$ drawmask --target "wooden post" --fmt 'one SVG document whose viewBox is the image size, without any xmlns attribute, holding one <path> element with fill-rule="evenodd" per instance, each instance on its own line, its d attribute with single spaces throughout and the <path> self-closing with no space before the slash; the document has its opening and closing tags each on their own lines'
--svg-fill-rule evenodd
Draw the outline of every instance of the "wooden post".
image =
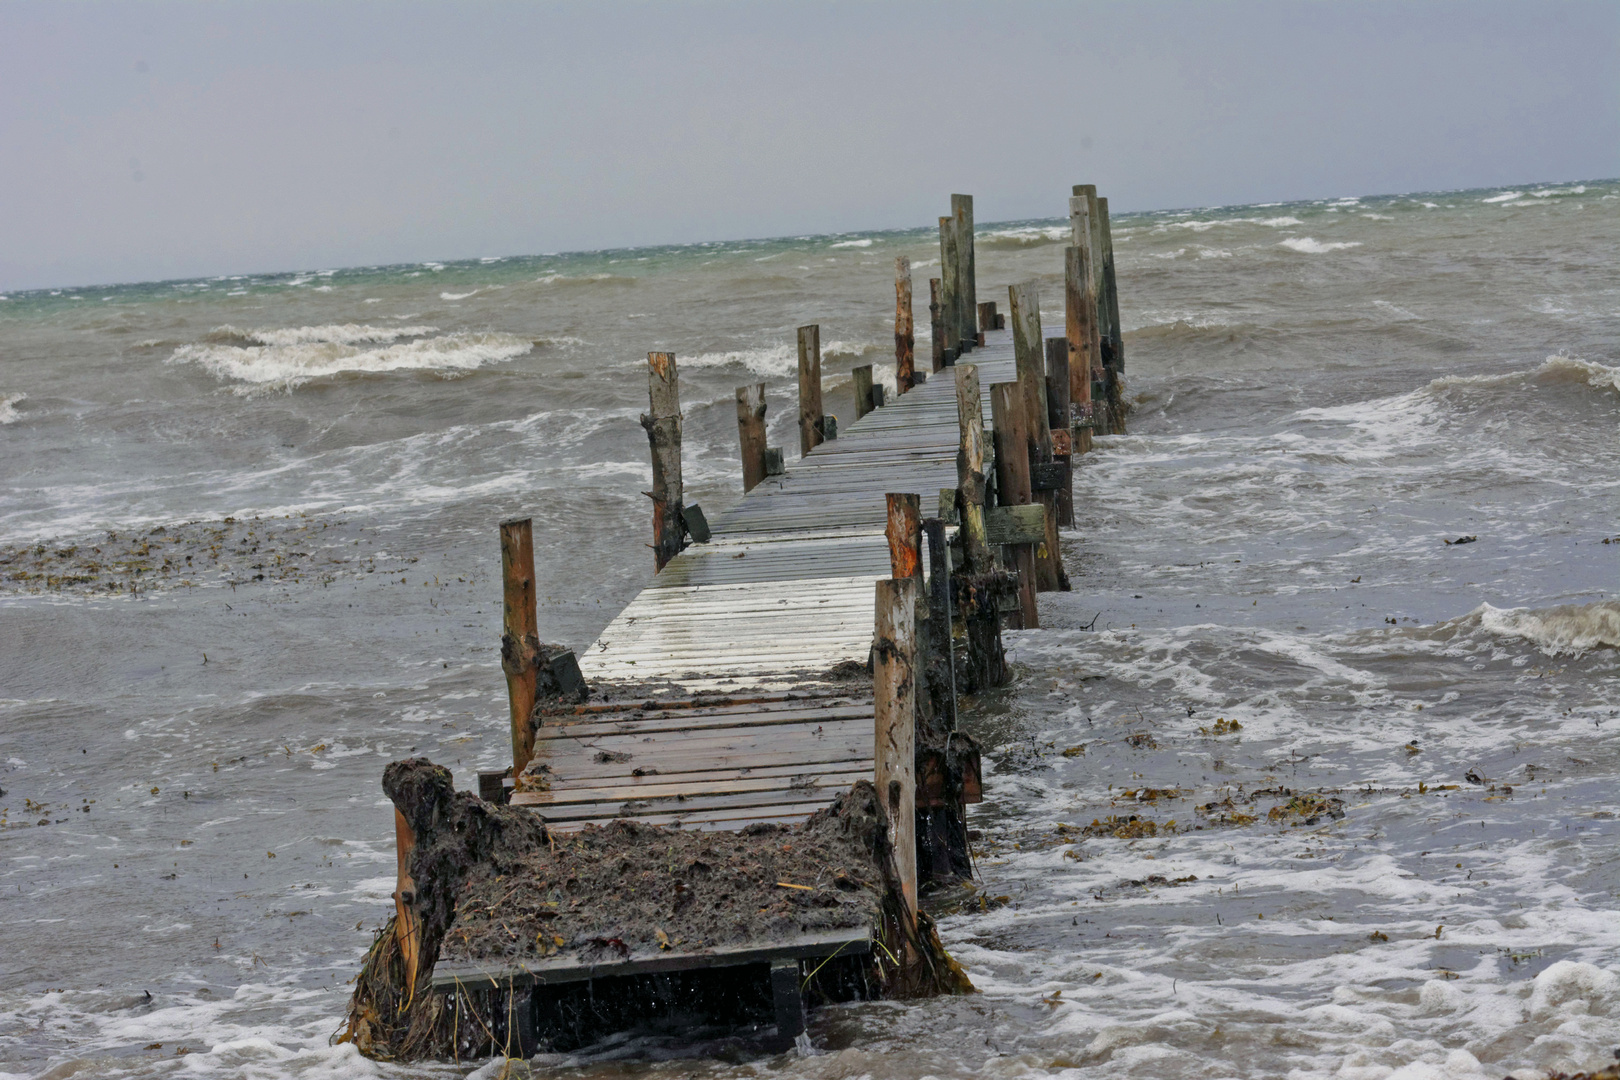
<svg viewBox="0 0 1620 1080">
<path fill-rule="evenodd" d="M 985 301 L 977 304 L 978 320 L 978 329 L 981 333 L 997 329 L 997 306 L 995 301 Z"/>
<path fill-rule="evenodd" d="M 1053 462 L 1053 447 L 1048 415 L 1045 367 L 1037 290 L 1033 283 L 1009 286 L 1017 379 L 1023 406 L 1022 425 L 1028 442 L 1024 454 L 1029 462 L 1047 465 Z M 1047 540 L 1035 547 L 1036 588 L 1040 591 L 1057 591 L 1066 586 L 1057 543 L 1057 496 L 1055 488 L 1043 488 L 1034 492 L 1034 500 L 1045 508 Z"/>
<path fill-rule="evenodd" d="M 822 407 L 821 364 L 818 323 L 799 327 L 797 333 L 798 344 L 799 422 L 801 441 L 801 454 L 806 455 L 824 440 Z"/>
<path fill-rule="evenodd" d="M 917 905 L 917 877 L 915 824 L 915 702 L 916 604 L 920 583 L 916 577 L 879 580 L 875 586 L 875 624 L 873 678 L 875 722 L 875 784 L 888 821 L 888 838 L 901 888 L 908 939 L 915 928 Z"/>
<path fill-rule="evenodd" d="M 766 477 L 766 433 L 765 418 L 767 409 L 764 382 L 737 388 L 735 392 L 744 488 L 745 493 L 761 482 Z"/>
<path fill-rule="evenodd" d="M 1111 229 L 1108 208 L 1108 201 L 1104 196 L 1097 199 L 1101 242 L 1100 256 L 1102 272 L 1103 296 L 1107 314 L 1106 318 L 1113 347 L 1113 366 L 1116 372 L 1124 373 L 1124 357 L 1122 331 L 1120 322 L 1114 254 L 1111 239 Z"/>
<path fill-rule="evenodd" d="M 921 577 L 921 526 L 920 497 L 916 494 L 890 493 L 886 495 L 887 511 L 886 535 L 891 557 L 891 576 L 897 578 Z"/>
<path fill-rule="evenodd" d="M 1101 249 L 1101 238 L 1098 199 L 1096 186 L 1091 184 L 1073 185 L 1072 195 L 1086 200 L 1086 247 L 1090 258 L 1094 289 L 1100 297 L 1102 286 L 1102 268 L 1098 260 Z M 1071 220 L 1073 212 L 1071 200 Z"/>
<path fill-rule="evenodd" d="M 1100 345 L 1096 314 L 1096 298 L 1092 283 L 1087 249 L 1081 246 L 1072 246 L 1065 249 L 1066 331 L 1069 352 L 1070 400 L 1078 422 L 1087 425 L 1096 423 L 1092 389 L 1094 376 L 1100 374 Z M 1077 430 L 1074 451 L 1077 455 L 1091 449 L 1092 428 L 1086 425 Z"/>
<path fill-rule="evenodd" d="M 503 584 L 503 617 L 502 662 L 507 681 L 514 778 L 522 774 L 533 755 L 534 735 L 532 716 L 538 692 L 538 667 L 540 651 L 537 628 L 537 608 L 531 522 L 529 518 L 501 522 L 500 532 Z"/>
<path fill-rule="evenodd" d="M 909 387 L 915 366 L 914 351 L 915 345 L 911 271 L 908 257 L 900 256 L 895 258 L 895 291 L 896 295 L 895 336 L 896 374 L 897 384 Z M 932 370 L 939 370 L 937 363 Z"/>
<path fill-rule="evenodd" d="M 684 546 L 684 531 L 682 523 L 683 491 L 681 464 L 681 419 L 676 362 L 674 353 L 653 352 L 648 354 L 650 413 L 642 416 L 641 423 L 647 432 L 651 449 L 653 489 L 649 494 L 653 501 L 653 547 L 655 558 L 655 572 L 661 570 Z"/>
<path fill-rule="evenodd" d="M 941 370 L 948 362 L 945 353 L 945 333 L 943 325 L 941 295 L 941 280 L 937 278 L 930 278 L 930 323 L 932 347 L 932 370 Z"/>
<path fill-rule="evenodd" d="M 986 537 L 984 511 L 986 492 L 985 469 L 985 438 L 978 371 L 975 365 L 967 364 L 956 367 L 956 383 L 959 429 L 959 446 L 957 461 L 960 523 L 965 567 L 970 573 L 985 574 L 994 568 Z"/>
<path fill-rule="evenodd" d="M 941 319 L 945 334 L 945 348 L 947 355 L 954 357 L 960 354 L 961 334 L 961 321 L 959 307 L 961 301 L 960 286 L 960 259 L 954 218 L 946 216 L 938 218 L 941 249 Z"/>
<path fill-rule="evenodd" d="M 415 832 L 396 805 L 395 810 L 396 846 L 396 890 L 393 895 L 396 906 L 395 938 L 399 948 L 406 976 L 407 1002 L 414 998 L 416 980 L 419 973 L 421 924 L 416 907 L 416 886 L 409 868 L 416 843 Z"/>
<path fill-rule="evenodd" d="M 1028 437 L 1024 423 L 1025 416 L 1023 391 L 1018 383 L 998 383 L 991 386 L 992 421 L 995 441 L 995 461 L 999 506 L 1029 505 L 1032 501 Z M 1007 544 L 1008 561 L 1019 574 L 1019 629 L 1032 629 L 1040 627 L 1036 603 L 1036 574 L 1033 544 Z"/>
<path fill-rule="evenodd" d="M 1066 337 L 1050 337 L 1045 340 L 1048 421 L 1052 436 L 1054 461 L 1061 463 L 1064 475 L 1056 494 L 1057 523 L 1065 527 L 1074 528 L 1072 478 L 1072 430 L 1070 426 L 1070 383 L 1068 343 Z"/>
<path fill-rule="evenodd" d="M 853 390 L 855 401 L 855 420 L 859 419 L 874 409 L 873 396 L 873 365 L 868 364 L 852 368 Z"/>
<path fill-rule="evenodd" d="M 959 334 L 963 340 L 976 340 L 976 328 L 974 323 L 977 306 L 975 272 L 973 199 L 971 195 L 953 194 L 951 198 L 952 216 L 954 220 L 959 264 L 958 272 L 959 294 L 958 316 Z"/>
</svg>

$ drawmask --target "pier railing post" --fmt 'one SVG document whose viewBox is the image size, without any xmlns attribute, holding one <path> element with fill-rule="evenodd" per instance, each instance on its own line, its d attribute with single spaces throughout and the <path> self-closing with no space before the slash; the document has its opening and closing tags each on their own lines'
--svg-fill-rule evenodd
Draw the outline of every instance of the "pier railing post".
<svg viewBox="0 0 1620 1080">
<path fill-rule="evenodd" d="M 818 323 L 799 327 L 797 333 L 798 357 L 799 422 L 801 441 L 801 455 L 808 455 L 813 448 L 824 441 L 824 420 L 822 406 L 821 361 Z"/>
<path fill-rule="evenodd" d="M 910 386 L 915 368 L 915 343 L 911 270 L 908 256 L 900 256 L 895 258 L 895 288 L 896 300 L 894 336 L 896 363 L 896 379 L 900 394 Z M 937 363 L 932 370 L 939 370 Z"/>
<path fill-rule="evenodd" d="M 503 591 L 502 665 L 507 680 L 514 777 L 520 776 L 533 755 L 534 735 L 532 716 L 538 693 L 538 667 L 540 656 L 531 519 L 502 521 L 500 527 Z"/>
<path fill-rule="evenodd" d="M 946 357 L 946 348 L 942 301 L 942 283 L 940 278 L 930 278 L 930 302 L 929 306 L 932 359 L 932 370 L 939 370 L 953 362 L 954 357 Z"/>
<path fill-rule="evenodd" d="M 975 318 L 977 306 L 975 273 L 973 196 L 953 193 L 951 200 L 958 260 L 958 302 L 957 315 L 960 338 L 965 341 L 976 340 Z"/>
<path fill-rule="evenodd" d="M 1030 466 L 1022 389 L 1018 383 L 1000 383 L 991 385 L 992 422 L 994 433 L 998 503 L 1002 506 L 1029 505 L 1032 501 Z M 1005 544 L 1009 563 L 1018 573 L 1018 629 L 1032 629 L 1040 627 L 1036 601 L 1036 578 L 1034 545 L 1030 543 Z"/>
<path fill-rule="evenodd" d="M 681 464 L 681 419 L 676 362 L 674 353 L 654 352 L 648 354 L 650 413 L 642 416 L 641 422 L 648 435 L 652 459 L 652 491 L 648 493 L 653 501 L 653 546 L 656 571 L 660 570 L 682 550 L 684 537 L 682 521 L 683 491 Z"/>
<path fill-rule="evenodd" d="M 736 403 L 744 492 L 749 491 L 766 477 L 766 432 L 765 419 L 767 408 L 764 383 L 741 386 L 736 389 Z"/>
<path fill-rule="evenodd" d="M 1055 499 L 1058 525 L 1074 528 L 1073 504 L 1072 431 L 1070 424 L 1070 383 L 1068 342 L 1065 337 L 1048 337 L 1045 341 L 1048 422 L 1053 450 L 1053 460 L 1060 466 L 1062 473 Z"/>
<path fill-rule="evenodd" d="M 855 367 L 851 372 L 855 405 L 855 419 L 858 420 L 875 408 L 873 389 L 873 365 L 868 364 Z"/>
<path fill-rule="evenodd" d="M 1074 453 L 1078 454 L 1090 451 L 1094 427 L 1097 423 L 1096 406 L 1092 394 L 1094 378 L 1100 373 L 1100 349 L 1096 313 L 1096 298 L 1090 273 L 1090 261 L 1086 247 L 1076 244 L 1065 249 L 1066 333 L 1069 353 L 1070 401 L 1076 420 Z M 1084 201 L 1076 198 L 1071 203 Z"/>
<path fill-rule="evenodd" d="M 902 894 L 905 938 L 914 938 L 917 907 L 917 871 L 915 825 L 915 767 L 916 601 L 920 585 L 917 577 L 878 580 L 875 587 L 874 686 L 875 730 L 874 734 L 875 784 L 888 821 L 888 838 Z"/>
<path fill-rule="evenodd" d="M 1031 464 L 1033 501 L 1043 506 L 1046 539 L 1035 547 L 1036 588 L 1040 591 L 1056 591 L 1067 587 L 1058 545 L 1056 488 L 1047 485 L 1047 467 L 1053 463 L 1052 437 L 1049 425 L 1043 338 L 1041 330 L 1038 292 L 1032 283 L 1009 286 L 1010 309 L 1013 323 L 1015 363 L 1023 410 L 1022 421 L 1027 441 L 1025 456 Z M 1033 483 L 1036 465 L 1040 466 L 1042 482 L 1038 488 Z"/>
</svg>

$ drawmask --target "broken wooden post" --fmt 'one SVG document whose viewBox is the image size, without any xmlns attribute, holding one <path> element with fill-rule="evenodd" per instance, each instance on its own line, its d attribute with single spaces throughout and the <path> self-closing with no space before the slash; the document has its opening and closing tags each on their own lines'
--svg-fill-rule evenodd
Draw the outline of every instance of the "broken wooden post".
<svg viewBox="0 0 1620 1080">
<path fill-rule="evenodd" d="M 875 586 L 875 631 L 873 657 L 875 785 L 887 819 L 888 839 L 901 892 L 908 942 L 915 932 L 917 905 L 917 879 L 915 822 L 915 613 L 919 582 L 915 577 L 878 580 Z"/>
<path fill-rule="evenodd" d="M 938 370 L 954 362 L 954 357 L 948 357 L 945 352 L 945 334 L 943 326 L 941 295 L 941 280 L 937 278 L 930 278 L 930 326 L 932 350 L 932 370 Z"/>
<path fill-rule="evenodd" d="M 979 302 L 977 306 L 978 318 L 978 331 L 982 333 L 988 331 L 998 329 L 997 320 L 997 306 L 995 301 Z"/>
<path fill-rule="evenodd" d="M 985 465 L 985 440 L 979 380 L 976 365 L 957 366 L 956 381 L 959 433 L 959 447 L 957 457 L 958 498 L 962 544 L 965 567 L 971 573 L 982 574 L 993 570 L 993 562 L 986 539 L 984 514 L 986 494 Z"/>
<path fill-rule="evenodd" d="M 502 664 L 507 683 L 514 777 L 520 776 L 533 755 L 534 735 L 532 716 L 538 693 L 538 666 L 540 653 L 531 522 L 529 518 L 501 522 L 500 533 L 503 585 L 503 617 Z"/>
<path fill-rule="evenodd" d="M 952 193 L 951 204 L 958 259 L 958 278 L 959 300 L 957 313 L 960 337 L 966 341 L 976 340 L 975 314 L 977 305 L 975 274 L 973 196 Z"/>
<path fill-rule="evenodd" d="M 1069 352 L 1070 400 L 1074 417 L 1075 439 L 1074 452 L 1078 454 L 1090 451 L 1096 416 L 1092 393 L 1094 374 L 1100 374 L 1100 348 L 1096 312 L 1096 298 L 1092 283 L 1087 249 L 1079 244 L 1065 249 L 1066 334 Z M 1084 202 L 1077 198 L 1071 202 Z"/>
<path fill-rule="evenodd" d="M 396 850 L 396 889 L 393 895 L 396 911 L 394 932 L 405 974 L 407 1001 L 414 998 L 419 973 L 422 925 L 416 909 L 416 885 L 410 871 L 410 865 L 416 842 L 415 833 L 401 811 L 395 806 Z"/>
<path fill-rule="evenodd" d="M 955 357 L 961 354 L 960 282 L 959 278 L 960 266 L 955 221 L 954 217 L 944 216 L 938 219 L 941 250 L 941 321 L 944 331 L 944 345 L 946 356 Z"/>
<path fill-rule="evenodd" d="M 1033 503 L 1023 393 L 1018 383 L 1000 383 L 991 385 L 991 397 L 998 504 L 1002 507 L 1028 506 Z M 1007 561 L 1018 574 L 1018 629 L 1032 629 L 1040 627 L 1036 603 L 1036 579 L 1034 542 L 1019 542 L 1006 545 Z"/>
<path fill-rule="evenodd" d="M 1045 368 L 1037 289 L 1032 283 L 1009 286 L 1010 313 L 1012 318 L 1017 381 L 1022 401 L 1022 427 L 1028 442 L 1023 454 L 1029 463 L 1034 501 L 1045 509 L 1045 539 L 1034 547 L 1036 587 L 1039 591 L 1059 591 L 1067 584 L 1057 543 L 1057 512 L 1051 432 L 1049 427 Z"/>
<path fill-rule="evenodd" d="M 821 364 L 818 323 L 799 327 L 797 332 L 798 353 L 799 424 L 801 440 L 801 455 L 808 455 L 813 448 L 824 440 L 824 421 L 822 409 Z"/>
<path fill-rule="evenodd" d="M 737 387 L 735 391 L 744 491 L 749 491 L 763 480 L 767 474 L 766 459 L 766 417 L 765 383 Z"/>
<path fill-rule="evenodd" d="M 875 408 L 873 389 L 873 365 L 868 364 L 852 368 L 853 389 L 855 404 L 855 421 L 860 419 Z"/>
<path fill-rule="evenodd" d="M 895 346 L 897 384 L 909 386 L 915 366 L 914 352 L 915 348 L 911 271 L 908 257 L 900 256 L 895 258 L 895 283 L 896 303 L 894 336 Z M 937 363 L 933 370 L 939 370 Z"/>
<path fill-rule="evenodd" d="M 683 493 L 681 466 L 681 419 L 676 362 L 674 353 L 652 352 L 648 354 L 650 413 L 640 417 L 648 435 L 652 459 L 652 491 L 648 493 L 653 502 L 653 547 L 655 558 L 655 571 L 659 571 L 682 550 L 684 537 L 682 521 Z"/>
<path fill-rule="evenodd" d="M 778 1032 L 772 1049 L 782 1052 L 793 1048 L 798 1038 L 806 1029 L 805 1008 L 799 960 L 789 959 L 772 960 L 770 968 L 770 980 Z"/>
<path fill-rule="evenodd" d="M 1072 432 L 1070 425 L 1070 383 L 1068 343 L 1066 337 L 1050 337 L 1045 340 L 1048 423 L 1051 436 L 1054 462 L 1058 464 L 1062 473 L 1056 491 L 1056 507 L 1058 524 L 1070 528 L 1074 527 L 1073 505 Z"/>
<path fill-rule="evenodd" d="M 890 493 L 886 495 L 887 515 L 886 536 L 891 558 L 891 577 L 898 578 L 921 577 L 921 525 L 920 498 L 917 494 L 901 493 Z"/>
</svg>

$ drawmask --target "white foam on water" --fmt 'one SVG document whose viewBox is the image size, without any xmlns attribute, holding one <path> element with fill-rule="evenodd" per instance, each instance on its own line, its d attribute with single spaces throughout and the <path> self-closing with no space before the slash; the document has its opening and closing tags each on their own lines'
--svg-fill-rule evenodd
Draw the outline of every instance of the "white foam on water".
<svg viewBox="0 0 1620 1080">
<path fill-rule="evenodd" d="M 830 247 L 835 249 L 842 248 L 867 248 L 872 246 L 875 240 L 871 238 L 863 238 L 837 242 L 831 244 Z"/>
<path fill-rule="evenodd" d="M 1528 641 L 1548 656 L 1580 655 L 1594 649 L 1620 647 L 1620 601 L 1605 600 L 1581 605 L 1563 605 L 1542 609 L 1517 608 L 1501 609 L 1485 603 L 1452 625 L 1465 627 L 1472 623 L 1487 634 Z"/>
<path fill-rule="evenodd" d="M 167 362 L 172 364 L 195 363 L 222 380 L 234 380 L 253 388 L 293 389 L 312 380 L 347 373 L 379 373 L 404 370 L 465 371 L 523 356 L 534 348 L 531 340 L 500 332 L 458 333 L 366 349 L 350 340 L 311 338 L 310 331 L 320 328 L 303 328 L 282 332 L 268 332 L 265 336 L 285 335 L 281 343 L 260 345 L 188 345 L 177 348 Z M 432 330 L 424 327 L 401 327 L 398 333 L 367 327 L 359 330 L 376 332 L 380 338 L 357 337 L 359 341 L 388 339 L 380 335 L 400 336 Z"/>
<path fill-rule="evenodd" d="M 1482 199 L 1481 202 L 1488 204 L 1503 203 L 1518 199 L 1522 197 L 1523 193 L 1515 191 L 1510 191 Z"/>
<path fill-rule="evenodd" d="M 403 337 L 416 337 L 436 332 L 439 328 L 427 325 L 386 327 L 350 323 L 300 327 L 244 330 L 228 325 L 217 327 L 207 336 L 207 342 L 222 344 L 252 344 L 272 346 L 284 346 L 317 343 L 347 345 L 391 342 Z"/>
<path fill-rule="evenodd" d="M 440 299 L 448 301 L 454 301 L 469 298 L 476 295 L 481 290 L 475 289 L 468 292 L 462 293 L 440 292 Z"/>
<path fill-rule="evenodd" d="M 1322 254 L 1362 246 L 1360 241 L 1322 242 L 1310 237 L 1301 238 L 1289 238 L 1279 242 L 1278 246 L 1284 247 L 1296 252 L 1310 254 Z"/>
<path fill-rule="evenodd" d="M 21 415 L 16 410 L 15 405 L 27 398 L 26 393 L 17 393 L 13 394 L 0 394 L 0 425 L 14 423 L 21 419 Z"/>
</svg>

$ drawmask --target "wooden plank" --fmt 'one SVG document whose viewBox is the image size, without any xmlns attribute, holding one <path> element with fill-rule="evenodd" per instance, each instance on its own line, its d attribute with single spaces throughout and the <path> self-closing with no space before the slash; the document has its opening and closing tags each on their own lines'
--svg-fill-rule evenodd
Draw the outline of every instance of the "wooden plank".
<svg viewBox="0 0 1620 1080">
<path fill-rule="evenodd" d="M 817 726 L 870 718 L 873 706 L 868 702 L 858 705 L 829 707 L 823 710 L 787 709 L 771 712 L 723 712 L 696 715 L 675 713 L 629 718 L 619 721 L 603 721 L 540 727 L 537 733 L 537 740 L 596 738 L 630 733 L 651 734 L 662 732 L 680 733 L 719 732 L 742 728 L 816 724 Z"/>
<path fill-rule="evenodd" d="M 801 799 L 805 794 L 824 788 L 842 791 L 857 781 L 871 776 L 869 758 L 859 764 L 831 770 L 807 770 L 785 778 L 771 775 L 759 776 L 742 775 L 708 781 L 681 779 L 658 782 L 607 781 L 591 786 L 567 786 L 544 791 L 519 791 L 512 796 L 512 804 L 541 808 L 635 801 L 659 802 L 667 800 L 687 801 L 692 798 L 708 798 L 725 794 L 777 793 L 786 788 L 796 789 Z"/>
<path fill-rule="evenodd" d="M 872 932 L 870 926 L 800 934 L 788 940 L 767 945 L 757 943 L 720 945 L 708 948 L 673 950 L 634 950 L 622 957 L 609 949 L 583 956 L 578 953 L 519 961 L 462 961 L 441 959 L 434 968 L 432 988 L 442 992 L 519 988 L 537 985 L 554 985 L 604 978 L 767 963 L 784 959 L 803 959 L 842 955 L 859 955 L 870 951 Z"/>
<path fill-rule="evenodd" d="M 646 824 L 701 830 L 736 830 L 756 822 L 769 822 L 789 826 L 801 823 L 830 804 L 825 800 L 799 803 L 788 803 L 762 807 L 642 814 L 635 816 L 636 821 Z M 578 818 L 557 822 L 548 822 L 548 828 L 558 832 L 568 832 L 590 825 L 606 825 L 620 819 L 612 817 L 597 818 Z"/>
<path fill-rule="evenodd" d="M 1025 545 L 1043 542 L 1046 536 L 1045 508 L 1038 504 L 996 507 L 986 511 L 986 538 L 989 543 L 1004 545 Z"/>
<path fill-rule="evenodd" d="M 851 780 L 841 785 L 816 783 L 804 788 L 777 787 L 768 790 L 723 792 L 689 797 L 683 800 L 629 798 L 579 804 L 540 806 L 519 801 L 531 797 L 526 793 L 514 794 L 512 805 L 527 805 L 547 819 L 560 821 L 605 818 L 624 816 L 640 819 L 644 814 L 731 809 L 744 809 L 808 803 L 824 806 L 830 804 L 839 792 L 848 788 L 855 781 Z M 871 773 L 863 773 L 854 778 L 861 779 L 869 777 Z"/>
</svg>

